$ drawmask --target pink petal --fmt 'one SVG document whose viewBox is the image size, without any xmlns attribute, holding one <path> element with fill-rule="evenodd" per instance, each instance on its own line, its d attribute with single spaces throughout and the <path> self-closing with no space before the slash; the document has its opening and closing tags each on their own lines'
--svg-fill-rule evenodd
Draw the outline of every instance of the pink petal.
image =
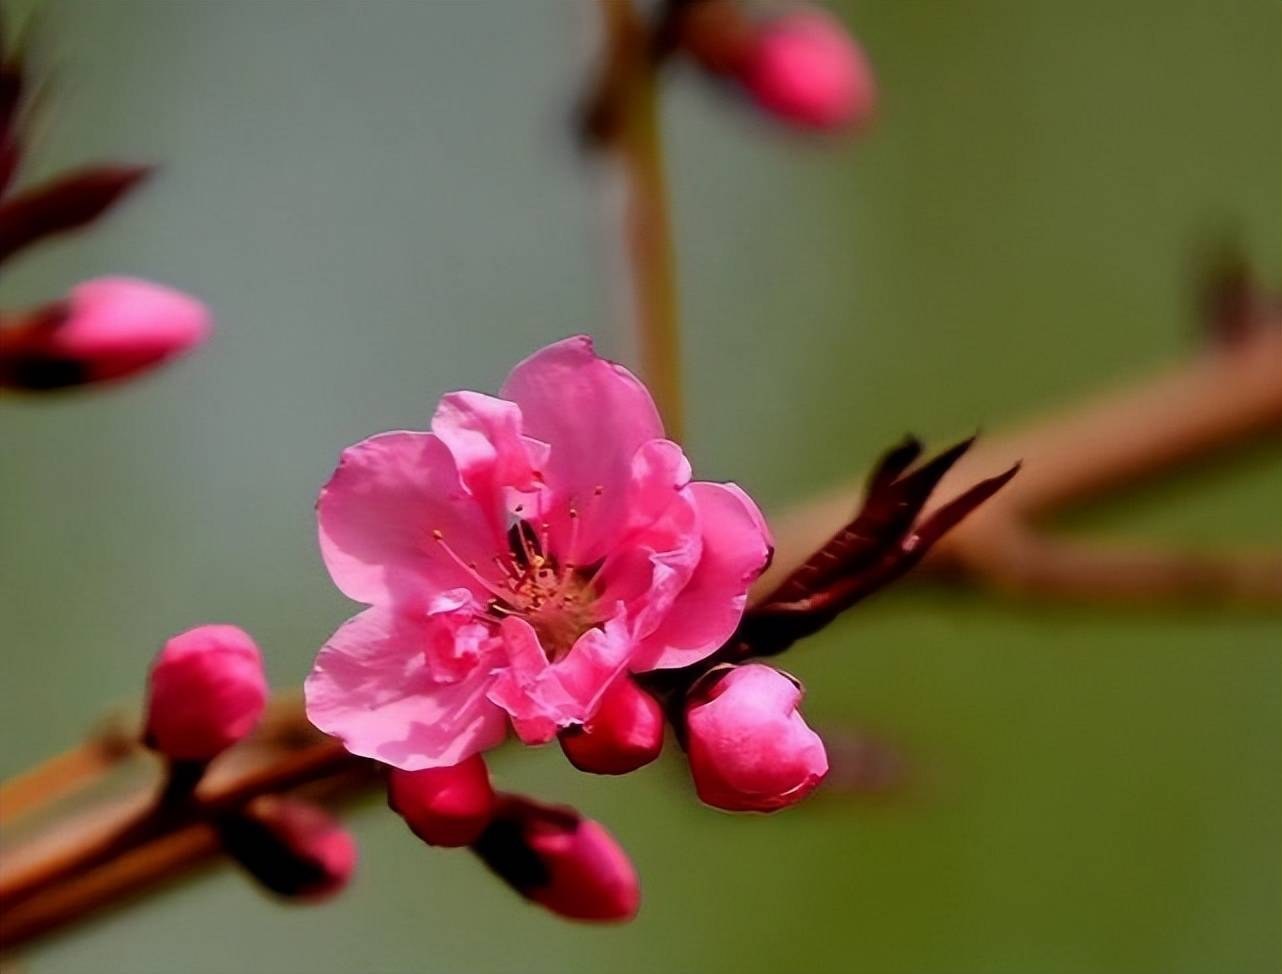
<svg viewBox="0 0 1282 974">
<path fill-rule="evenodd" d="M 669 503 L 665 512 L 658 520 L 629 534 L 626 543 L 608 556 L 600 570 L 601 600 L 608 605 L 621 602 L 626 606 L 630 633 L 635 640 L 651 635 L 673 608 L 673 604 L 690 581 L 701 559 L 703 543 L 699 513 L 693 495 L 688 490 L 679 492 L 667 489 Z"/>
<path fill-rule="evenodd" d="M 699 661 L 719 649 L 736 629 L 745 608 L 748 590 L 769 561 L 772 544 L 763 517 L 753 501 L 737 485 L 695 482 L 688 489 L 698 507 L 703 540 L 702 556 L 688 583 L 676 598 L 661 625 L 647 638 L 633 663 L 634 671 L 680 667 Z"/>
<path fill-rule="evenodd" d="M 623 614 L 618 612 L 603 628 L 593 628 L 584 633 L 565 657 L 552 666 L 566 692 L 578 705 L 572 723 L 582 723 L 594 715 L 607 689 L 627 667 L 634 645 L 623 620 Z"/>
<path fill-rule="evenodd" d="M 493 594 L 436 541 L 435 530 L 463 562 L 474 562 L 485 571 L 496 549 L 492 525 L 476 502 L 464 489 L 450 451 L 438 436 L 419 432 L 388 432 L 367 439 L 343 451 L 338 467 L 318 499 L 318 527 L 322 555 L 335 584 L 349 597 L 365 603 L 398 603 L 421 610 L 434 593 L 464 586 L 484 600 Z"/>
<path fill-rule="evenodd" d="M 522 618 L 507 617 L 501 625 L 503 647 L 507 655 L 507 668 L 499 672 L 488 692 L 488 698 L 512 716 L 514 728 L 523 742 L 529 744 L 545 743 L 553 738 L 558 727 L 572 723 L 577 709 L 574 700 L 568 695 L 553 671 L 532 626 Z"/>
<path fill-rule="evenodd" d="M 478 393 L 463 391 L 448 394 L 443 397 L 432 420 L 432 430 L 448 448 L 453 457 L 463 483 L 489 516 L 500 539 L 506 538 L 504 488 L 514 488 L 519 491 L 533 491 L 538 485 L 531 442 L 522 435 L 522 417 L 519 407 L 513 403 Z"/>
<path fill-rule="evenodd" d="M 531 625 L 523 619 L 512 617 L 505 619 L 501 628 L 509 666 L 497 675 L 489 692 L 489 699 L 507 711 L 519 736 L 527 744 L 547 743 L 559 729 L 586 720 L 593 714 L 607 688 L 626 667 L 633 644 L 619 614 L 602 629 L 594 627 L 582 635 L 565 657 L 554 664 L 549 662 Z"/>
<path fill-rule="evenodd" d="M 553 546 L 562 557 L 586 565 L 600 559 L 626 523 L 633 457 L 640 446 L 663 435 L 662 423 L 650 395 L 638 379 L 621 366 L 596 356 L 590 337 L 578 336 L 550 345 L 516 366 L 503 386 L 501 396 L 520 405 L 525 434 L 548 444 L 550 450 L 544 474 L 551 493 L 545 515 L 553 527 Z M 581 510 L 573 552 L 567 551 L 569 526 L 563 514 L 572 505 Z"/>
<path fill-rule="evenodd" d="M 491 678 L 488 667 L 478 666 L 468 678 L 446 686 L 433 681 L 423 654 L 430 633 L 427 618 L 415 618 L 378 605 L 348 620 L 323 647 L 305 684 L 306 712 L 315 727 L 340 739 L 349 751 L 410 771 L 456 764 L 503 741 L 506 729 L 505 714 L 485 697 Z"/>
<path fill-rule="evenodd" d="M 460 588 L 443 592 L 432 599 L 427 607 L 426 634 L 424 652 L 431 678 L 437 683 L 457 683 L 471 674 L 494 641 L 489 629 L 475 620 L 483 608 L 468 589 Z"/>
</svg>

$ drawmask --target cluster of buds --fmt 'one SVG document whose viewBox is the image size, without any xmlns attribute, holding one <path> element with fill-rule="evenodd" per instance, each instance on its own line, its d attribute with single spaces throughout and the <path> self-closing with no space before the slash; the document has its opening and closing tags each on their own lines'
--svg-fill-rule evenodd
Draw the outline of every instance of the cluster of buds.
<svg viewBox="0 0 1282 974">
<path fill-rule="evenodd" d="M 685 53 L 709 75 L 736 84 L 765 114 L 790 126 L 813 131 L 859 130 L 871 120 L 877 101 L 875 76 L 862 48 L 835 17 L 816 7 L 799 4 L 760 19 L 739 0 L 670 0 L 663 32 L 665 47 Z"/>
<path fill-rule="evenodd" d="M 620 846 L 603 826 L 564 806 L 545 806 L 522 796 L 495 793 L 483 758 L 477 754 L 456 765 L 412 771 L 388 769 L 388 803 L 418 838 L 435 847 L 470 847 L 501 878 L 524 897 L 566 918 L 599 922 L 631 919 L 641 900 L 636 873 Z M 797 709 L 802 689 L 791 677 L 763 664 L 723 665 L 708 673 L 685 695 L 677 733 L 686 746 L 695 790 L 706 804 L 729 811 L 774 811 L 803 799 L 820 783 L 829 768 L 821 739 L 805 723 Z M 664 743 L 664 706 L 657 697 L 625 674 L 612 685 L 595 714 L 584 723 L 562 731 L 558 738 L 565 754 L 578 770 L 615 776 L 633 771 L 657 759 Z"/>
<path fill-rule="evenodd" d="M 269 692 L 259 648 L 248 633 L 232 625 L 203 625 L 170 638 L 154 660 L 149 673 L 144 742 L 169 762 L 169 784 L 161 798 L 168 809 L 190 802 L 211 761 L 252 733 L 262 716 Z M 349 833 L 324 809 L 301 799 L 267 795 L 218 815 L 214 820 L 224 851 L 269 891 L 290 899 L 317 900 L 342 890 L 354 871 L 357 846 Z"/>
<path fill-rule="evenodd" d="M 166 362 L 201 343 L 210 332 L 210 314 L 200 302 L 171 288 L 129 277 L 103 277 L 78 284 L 62 299 L 35 308 L 0 312 L 0 389 L 33 391 L 63 388 L 126 378 Z M 23 138 L 31 86 L 18 54 L 8 51 L 0 22 L 0 265 L 35 245 L 93 224 L 145 181 L 147 167 L 111 164 L 90 166 L 23 189 L 13 188 L 23 157 Z"/>
</svg>

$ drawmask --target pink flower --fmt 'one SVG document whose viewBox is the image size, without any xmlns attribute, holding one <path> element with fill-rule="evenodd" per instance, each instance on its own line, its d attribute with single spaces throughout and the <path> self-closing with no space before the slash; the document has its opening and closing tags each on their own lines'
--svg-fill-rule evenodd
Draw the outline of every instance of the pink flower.
<svg viewBox="0 0 1282 974">
<path fill-rule="evenodd" d="M 753 50 L 743 65 L 742 80 L 760 106 L 781 119 L 802 127 L 826 130 L 864 122 L 871 116 L 876 100 L 876 87 L 872 70 L 863 52 L 835 18 L 815 9 L 784 15 L 761 28 Z"/>
<path fill-rule="evenodd" d="M 170 638 L 153 662 L 149 677 L 146 734 L 148 744 L 168 757 L 181 760 L 207 761 L 249 734 L 259 719 L 266 703 L 267 684 L 258 647 L 247 633 L 232 625 L 204 625 Z"/>
<path fill-rule="evenodd" d="M 640 891 L 636 873 L 625 852 L 600 824 L 580 816 L 572 807 L 542 805 L 519 796 L 505 796 L 494 821 L 473 847 L 489 867 L 524 897 L 565 918 L 595 921 L 624 921 L 634 917 L 639 907 Z"/>
<path fill-rule="evenodd" d="M 431 845 L 453 847 L 469 845 L 479 837 L 492 818 L 496 807 L 496 798 L 483 760 L 480 755 L 474 755 L 457 765 L 409 771 L 392 768 L 388 776 L 388 798 L 390 807 L 401 816 L 419 838 Z"/>
<path fill-rule="evenodd" d="M 686 712 L 690 768 L 700 799 L 711 806 L 732 811 L 771 811 L 802 800 L 822 781 L 829 768 L 822 740 L 807 726 L 797 709 L 803 692 L 791 678 L 764 664 L 749 664 L 732 668 L 705 687 L 696 686 Z"/>
<path fill-rule="evenodd" d="M 200 302 L 176 290 L 132 278 L 112 277 L 90 280 L 73 288 L 67 300 L 44 309 L 21 324 L 0 330 L 0 385 L 28 389 L 46 389 L 121 378 L 152 367 L 179 355 L 205 340 L 211 328 L 209 311 Z"/>
<path fill-rule="evenodd" d="M 219 834 L 225 851 L 269 890 L 286 897 L 315 901 L 334 895 L 346 886 L 356 867 L 358 856 L 355 840 L 334 818 L 322 809 L 300 799 L 265 796 L 252 801 L 246 809 L 219 822 Z"/>
<path fill-rule="evenodd" d="M 664 715 L 658 702 L 626 675 L 620 677 L 607 689 L 595 714 L 580 726 L 568 728 L 559 735 L 562 749 L 572 764 L 581 771 L 600 774 L 625 774 L 644 766 L 657 758 L 662 748 L 664 733 Z"/>
<path fill-rule="evenodd" d="M 686 666 L 718 650 L 740 622 L 749 586 L 769 560 L 770 542 L 762 516 L 747 495 L 734 485 L 694 482 L 681 448 L 667 439 L 646 388 L 624 368 L 597 357 L 589 339 L 578 336 L 547 347 L 513 369 L 498 398 L 470 392 L 449 393 L 439 404 L 430 433 L 394 432 L 375 436 L 347 449 L 318 502 L 320 546 L 331 576 L 346 595 L 371 606 L 341 627 L 322 650 L 306 683 L 307 713 L 317 728 L 341 738 L 349 750 L 407 770 L 453 765 L 504 740 L 509 719 L 523 742 L 540 743 L 594 716 L 607 689 L 623 673 Z"/>
</svg>

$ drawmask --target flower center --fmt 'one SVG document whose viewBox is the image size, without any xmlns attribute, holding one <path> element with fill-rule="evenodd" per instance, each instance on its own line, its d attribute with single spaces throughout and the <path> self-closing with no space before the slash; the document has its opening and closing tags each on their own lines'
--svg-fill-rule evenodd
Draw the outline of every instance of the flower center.
<svg viewBox="0 0 1282 974">
<path fill-rule="evenodd" d="M 568 654 L 579 637 L 602 621 L 598 615 L 596 583 L 597 566 L 579 567 L 572 560 L 578 534 L 579 512 L 572 502 L 568 513 L 572 524 L 567 555 L 562 561 L 549 551 L 548 525 L 545 521 L 517 520 L 508 531 L 508 550 L 491 556 L 500 578 L 492 580 L 481 573 L 476 562 L 463 562 L 448 545 L 439 529 L 433 531 L 433 536 L 449 555 L 492 595 L 487 604 L 487 614 L 479 615 L 477 620 L 492 626 L 506 616 L 520 616 L 533 627 L 549 660 L 555 662 Z M 601 488 L 597 488 L 593 497 L 600 496 Z M 516 509 L 518 517 L 523 510 L 519 505 Z"/>
</svg>

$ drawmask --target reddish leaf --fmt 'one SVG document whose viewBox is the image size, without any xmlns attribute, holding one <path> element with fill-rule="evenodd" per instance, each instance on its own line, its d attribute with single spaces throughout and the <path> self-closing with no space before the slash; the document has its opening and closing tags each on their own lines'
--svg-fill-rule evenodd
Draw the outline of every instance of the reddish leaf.
<svg viewBox="0 0 1282 974">
<path fill-rule="evenodd" d="M 85 227 L 101 216 L 138 185 L 150 172 L 150 167 L 117 165 L 94 167 L 78 171 L 33 188 L 0 202 L 0 263 L 26 247 L 51 236 Z"/>
</svg>

